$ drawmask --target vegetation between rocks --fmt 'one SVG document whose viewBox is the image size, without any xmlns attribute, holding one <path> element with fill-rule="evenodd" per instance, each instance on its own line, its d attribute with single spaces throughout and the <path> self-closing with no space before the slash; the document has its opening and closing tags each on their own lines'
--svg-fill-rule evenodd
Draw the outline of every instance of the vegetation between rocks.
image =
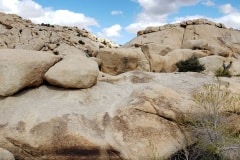
<svg viewBox="0 0 240 160">
<path fill-rule="evenodd" d="M 178 66 L 178 71 L 181 72 L 189 72 L 187 71 L 196 72 L 200 72 L 204 70 L 205 70 L 205 69 L 204 65 L 200 64 L 200 63 L 197 57 L 195 56 L 193 56 L 185 60 L 182 60 L 176 63 L 177 68 Z"/>
<path fill-rule="evenodd" d="M 219 68 L 214 72 L 216 77 L 231 77 L 231 74 L 229 70 L 232 65 L 232 61 L 227 65 L 226 66 L 225 61 L 223 61 L 223 66 L 222 67 L 224 68 Z"/>
<path fill-rule="evenodd" d="M 195 114 L 190 115 L 187 120 L 188 122 L 188 127 L 193 131 L 194 137 L 196 137 L 194 144 L 190 146 L 185 150 L 180 151 L 171 157 L 170 160 L 211 160 L 240 159 L 240 131 L 236 129 L 232 123 L 232 117 L 236 115 L 238 116 L 240 112 L 239 108 L 240 102 L 240 94 L 233 94 L 229 88 L 229 84 L 221 81 L 218 79 L 216 84 L 210 84 L 204 85 L 201 89 L 197 94 L 193 95 L 193 99 L 196 103 L 199 108 L 199 112 Z"/>
<path fill-rule="evenodd" d="M 222 68 L 218 68 L 214 73 L 216 77 L 231 77 L 231 73 L 229 72 L 230 71 Z"/>
</svg>

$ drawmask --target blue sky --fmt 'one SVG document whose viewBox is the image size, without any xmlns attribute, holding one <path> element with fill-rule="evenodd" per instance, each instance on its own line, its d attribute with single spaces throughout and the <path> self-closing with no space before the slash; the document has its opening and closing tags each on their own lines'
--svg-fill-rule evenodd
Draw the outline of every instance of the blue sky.
<svg viewBox="0 0 240 160">
<path fill-rule="evenodd" d="M 76 26 L 80 28 L 84 28 L 90 31 L 97 36 L 107 38 L 119 44 L 123 44 L 129 41 L 136 36 L 136 32 L 149 26 L 156 26 L 163 25 L 167 23 L 175 23 L 190 19 L 202 18 L 206 18 L 213 21 L 223 23 L 228 27 L 232 27 L 240 30 L 240 4 L 239 0 L 68 0 L 64 1 L 56 0 L 0 0 L 0 12 L 10 13 L 14 13 L 31 20 L 35 23 L 48 23 L 69 26 Z"/>
</svg>

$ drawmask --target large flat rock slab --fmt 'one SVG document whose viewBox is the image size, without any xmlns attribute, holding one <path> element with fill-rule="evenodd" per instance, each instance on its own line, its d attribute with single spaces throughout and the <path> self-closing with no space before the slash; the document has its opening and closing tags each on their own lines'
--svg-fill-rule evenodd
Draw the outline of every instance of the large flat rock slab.
<svg viewBox="0 0 240 160">
<path fill-rule="evenodd" d="M 179 125 L 184 119 L 186 113 L 195 112 L 191 98 L 192 93 L 201 86 L 212 81 L 212 77 L 197 73 L 183 73 L 179 74 L 167 73 L 151 73 L 135 71 L 122 74 L 113 78 L 113 76 L 109 76 L 100 77 L 98 83 L 90 89 L 70 90 L 43 85 L 37 88 L 25 90 L 17 95 L 0 99 L 0 147 L 3 147 L 13 153 L 16 157 L 24 159 L 35 159 L 43 157 L 50 159 L 109 159 L 145 159 L 150 157 L 153 149 L 159 159 L 168 157 L 188 144 L 187 131 Z"/>
</svg>

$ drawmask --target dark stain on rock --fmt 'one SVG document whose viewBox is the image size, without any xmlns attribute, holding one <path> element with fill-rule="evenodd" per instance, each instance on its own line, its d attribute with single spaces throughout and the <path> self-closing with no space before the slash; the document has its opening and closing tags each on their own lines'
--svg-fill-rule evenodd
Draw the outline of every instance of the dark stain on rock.
<svg viewBox="0 0 240 160">
<path fill-rule="evenodd" d="M 105 127 L 110 123 L 111 119 L 108 113 L 105 113 L 104 117 L 103 118 L 103 126 Z"/>
<path fill-rule="evenodd" d="M 25 132 L 26 123 L 21 121 L 19 122 L 18 123 L 16 129 L 17 130 L 21 133 Z"/>
<path fill-rule="evenodd" d="M 115 155 L 120 156 L 121 153 L 118 151 L 114 149 L 108 149 L 107 151 L 108 155 L 113 156 Z"/>
<path fill-rule="evenodd" d="M 124 133 L 128 132 L 129 128 L 129 127 L 126 121 L 122 118 L 118 116 L 115 116 L 113 119 L 114 126 L 116 126 L 116 129 L 121 132 L 125 132 Z"/>
<path fill-rule="evenodd" d="M 136 75 L 132 76 L 131 81 L 133 83 L 148 83 L 153 79 L 150 77 L 143 77 L 135 76 Z"/>
<path fill-rule="evenodd" d="M 131 77 L 131 82 L 134 83 L 148 83 L 152 81 L 153 81 L 153 77 L 151 75 L 144 73 L 140 71 L 134 71 L 134 73 Z"/>
</svg>

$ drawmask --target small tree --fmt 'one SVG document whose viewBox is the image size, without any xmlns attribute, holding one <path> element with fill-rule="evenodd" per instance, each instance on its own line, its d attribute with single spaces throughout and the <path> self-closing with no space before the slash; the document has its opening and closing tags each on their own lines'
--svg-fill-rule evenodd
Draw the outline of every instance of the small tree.
<svg viewBox="0 0 240 160">
<path fill-rule="evenodd" d="M 240 94 L 233 94 L 229 88 L 229 83 L 223 82 L 218 79 L 217 78 L 217 82 L 213 84 L 207 84 L 202 87 L 197 93 L 193 95 L 193 101 L 195 101 L 197 106 L 200 110 L 195 114 L 191 114 L 186 118 L 187 125 L 194 135 L 195 139 L 195 143 L 185 149 L 178 152 L 172 156 L 169 160 L 202 160 L 200 159 L 209 160 L 222 160 L 229 159 L 229 155 L 233 156 L 233 159 L 240 159 L 240 136 L 239 132 L 235 133 L 234 132 L 229 124 L 228 117 L 234 114 L 239 114 L 240 104 Z"/>
<path fill-rule="evenodd" d="M 229 88 L 229 83 L 223 82 L 218 79 L 216 84 L 210 84 L 204 85 L 200 92 L 194 95 L 193 94 L 193 99 L 200 108 L 202 110 L 202 114 L 197 114 L 201 116 L 197 120 L 198 125 L 195 126 L 195 130 L 199 136 L 198 142 L 199 146 L 207 151 L 216 157 L 222 157 L 226 149 L 239 150 L 239 142 L 240 142 L 238 137 L 231 136 L 228 126 L 227 121 L 227 117 L 225 113 L 229 111 L 236 113 L 238 107 L 240 103 L 240 95 L 233 94 Z"/>
<path fill-rule="evenodd" d="M 187 71 L 196 72 L 200 72 L 204 70 L 205 70 L 205 69 L 204 65 L 200 64 L 200 63 L 197 57 L 195 56 L 193 56 L 191 57 L 186 60 L 182 60 L 176 63 L 176 67 L 177 66 L 179 70 L 177 71 L 182 72 L 189 72 Z"/>
</svg>

